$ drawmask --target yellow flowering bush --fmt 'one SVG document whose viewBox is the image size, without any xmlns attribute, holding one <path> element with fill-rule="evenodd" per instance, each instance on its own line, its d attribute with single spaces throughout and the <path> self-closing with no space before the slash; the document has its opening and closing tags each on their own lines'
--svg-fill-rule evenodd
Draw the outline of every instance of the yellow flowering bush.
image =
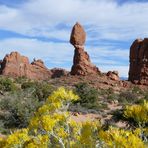
<svg viewBox="0 0 148 148">
<path fill-rule="evenodd" d="M 127 119 L 132 119 L 140 126 L 145 126 L 146 123 L 148 123 L 148 101 L 144 100 L 144 102 L 142 104 L 138 105 L 126 106 L 124 113 L 124 117 L 129 118 Z"/>
<path fill-rule="evenodd" d="M 99 132 L 99 135 L 100 139 L 105 143 L 103 144 L 107 146 L 105 147 L 114 148 L 144 148 L 144 144 L 141 139 L 140 139 L 138 134 L 140 133 L 133 133 L 132 131 L 128 131 L 116 128 L 112 128 L 112 127 L 107 131 L 103 131 L 103 130 Z"/>
<path fill-rule="evenodd" d="M 3 148 L 3 147 L 6 148 L 12 148 L 15 147 L 13 148 L 18 147 L 20 146 L 21 147 L 24 143 L 30 139 L 30 137 L 28 135 L 28 129 L 21 129 L 23 130 L 18 130 L 13 133 L 14 134 L 9 135 L 6 139 L 0 140 L 0 146 Z"/>
<path fill-rule="evenodd" d="M 28 128 L 16 131 L 10 135 L 5 139 L 0 138 L 0 148 L 53 148 L 96 148 L 114 147 L 137 148 L 134 146 L 138 146 L 140 148 L 144 148 L 143 143 L 138 134 L 138 129 L 134 134 L 130 131 L 125 131 L 123 130 L 110 128 L 108 131 L 101 130 L 101 125 L 99 121 L 88 121 L 79 123 L 73 120 L 70 115 L 68 111 L 69 106 L 72 101 L 79 99 L 80 98 L 70 90 L 64 89 L 66 88 L 61 87 L 50 96 L 48 98 L 44 105 L 38 109 L 34 116 L 30 121 Z"/>
</svg>

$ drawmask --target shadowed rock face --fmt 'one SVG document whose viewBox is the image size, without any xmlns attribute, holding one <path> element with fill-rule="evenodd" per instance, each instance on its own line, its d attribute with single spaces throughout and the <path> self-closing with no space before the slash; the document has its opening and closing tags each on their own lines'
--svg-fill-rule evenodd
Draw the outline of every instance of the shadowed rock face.
<svg viewBox="0 0 148 148">
<path fill-rule="evenodd" d="M 91 63 L 88 53 L 84 51 L 84 46 L 86 38 L 86 34 L 82 26 L 78 23 L 76 23 L 73 28 L 71 34 L 70 43 L 75 47 L 75 51 L 73 61 L 73 65 L 71 69 L 71 74 L 74 75 L 81 75 L 96 74 L 100 74 L 100 72 L 99 70 L 96 66 Z"/>
<path fill-rule="evenodd" d="M 132 81 L 130 82 L 146 85 L 148 85 L 148 38 L 143 39 L 145 40 L 138 39 L 134 41 L 130 49 L 130 62 L 129 77 L 129 81 Z"/>
<path fill-rule="evenodd" d="M 30 79 L 41 80 L 46 80 L 50 78 L 55 77 L 53 78 L 59 77 L 65 74 L 66 73 L 65 70 L 62 69 L 58 70 L 60 69 L 49 70 L 49 69 L 45 67 L 44 62 L 41 60 L 34 60 L 30 65 L 28 57 L 22 56 L 17 52 L 13 52 L 11 53 L 6 55 L 1 63 L 1 70 L 0 70 L 2 75 L 14 77 L 20 77 L 24 76 Z"/>
</svg>

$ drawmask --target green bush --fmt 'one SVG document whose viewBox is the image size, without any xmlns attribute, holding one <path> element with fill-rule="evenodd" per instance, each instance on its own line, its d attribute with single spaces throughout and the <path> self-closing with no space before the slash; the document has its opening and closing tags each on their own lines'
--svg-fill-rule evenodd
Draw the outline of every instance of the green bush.
<svg viewBox="0 0 148 148">
<path fill-rule="evenodd" d="M 93 105 L 94 107 L 94 105 L 98 100 L 98 90 L 90 86 L 86 83 L 79 83 L 75 85 L 75 90 L 78 95 L 80 98 L 79 102 L 80 102 L 81 105 L 88 105 L 91 109 Z"/>
<path fill-rule="evenodd" d="M 5 92 L 8 91 L 15 91 L 17 88 L 13 81 L 11 79 L 7 78 L 3 77 L 5 78 L 1 77 L 0 80 L 0 90 Z"/>
<path fill-rule="evenodd" d="M 21 84 L 29 80 L 24 76 L 20 76 L 22 77 L 17 77 L 15 80 L 15 82 Z"/>
<path fill-rule="evenodd" d="M 1 98 L 0 105 L 0 109 L 3 113 L 3 117 L 0 119 L 4 124 L 5 128 L 22 128 L 27 126 L 29 121 L 30 117 L 32 117 L 34 113 L 37 109 L 42 103 L 43 102 L 41 102 L 33 96 L 32 92 L 28 90 L 24 91 L 20 91 L 13 93 L 8 94 L 7 96 L 3 96 L 3 98 Z"/>
<path fill-rule="evenodd" d="M 137 94 L 134 93 L 134 92 L 127 90 L 129 91 L 124 91 L 119 94 L 118 102 L 119 101 L 121 103 L 126 103 L 124 104 L 129 103 L 134 103 L 138 101 L 138 97 Z"/>
<path fill-rule="evenodd" d="M 35 88 L 37 84 L 37 82 L 31 81 L 27 81 L 23 83 L 22 82 L 21 87 L 22 89 Z"/>
<path fill-rule="evenodd" d="M 49 84 L 45 82 L 39 82 L 27 81 L 29 82 L 24 82 L 21 86 L 21 88 L 25 90 L 30 89 L 34 90 L 33 91 L 34 97 L 39 99 L 41 101 L 45 101 L 49 95 L 53 92 L 54 88 Z"/>
<path fill-rule="evenodd" d="M 36 85 L 34 94 L 36 98 L 37 97 L 40 101 L 44 101 L 48 98 L 49 94 L 50 96 L 51 94 L 54 90 L 54 88 L 49 84 L 45 82 L 41 82 L 43 83 L 37 83 L 37 85 Z"/>
</svg>

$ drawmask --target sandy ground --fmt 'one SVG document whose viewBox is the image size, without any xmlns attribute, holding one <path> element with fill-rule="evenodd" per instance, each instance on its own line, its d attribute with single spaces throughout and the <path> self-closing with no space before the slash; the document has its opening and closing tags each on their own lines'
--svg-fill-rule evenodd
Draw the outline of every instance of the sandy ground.
<svg viewBox="0 0 148 148">
<path fill-rule="evenodd" d="M 114 103 L 112 104 L 108 104 L 108 110 L 104 110 L 103 112 L 104 112 L 108 115 L 105 117 L 103 117 L 99 114 L 87 113 L 89 114 L 83 114 L 75 112 L 72 112 L 71 115 L 72 119 L 76 121 L 77 122 L 82 122 L 89 121 L 98 120 L 102 122 L 100 123 L 104 123 L 106 119 L 107 120 L 108 120 L 112 118 L 112 115 L 108 113 L 111 113 L 109 112 L 114 111 L 122 108 L 122 106 L 118 106 L 118 104 L 114 104 Z M 122 128 L 126 127 L 126 122 L 118 121 L 120 122 L 116 122 L 115 125 L 120 128 Z"/>
</svg>

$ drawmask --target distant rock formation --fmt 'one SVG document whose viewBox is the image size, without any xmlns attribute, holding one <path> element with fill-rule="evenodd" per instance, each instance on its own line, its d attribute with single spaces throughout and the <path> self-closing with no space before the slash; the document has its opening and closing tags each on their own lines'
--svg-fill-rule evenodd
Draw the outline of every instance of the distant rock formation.
<svg viewBox="0 0 148 148">
<path fill-rule="evenodd" d="M 98 68 L 94 65 L 91 62 L 88 54 L 84 50 L 84 46 L 86 38 L 86 34 L 82 26 L 78 23 L 76 23 L 73 28 L 71 33 L 70 42 L 75 48 L 75 51 L 73 61 L 73 65 L 71 69 L 71 74 L 74 75 L 81 75 L 96 74 L 100 74 L 100 72 Z"/>
<path fill-rule="evenodd" d="M 145 40 L 139 39 L 135 40 L 131 46 L 130 51 L 130 62 L 129 75 L 129 79 L 128 77 L 129 81 L 130 81 L 137 84 L 148 85 L 148 38 L 143 39 Z"/>
<path fill-rule="evenodd" d="M 64 69 L 60 68 L 54 68 L 50 70 L 52 74 L 52 78 L 58 78 L 62 76 L 67 76 L 69 72 Z"/>
<path fill-rule="evenodd" d="M 106 75 L 112 80 L 116 81 L 120 81 L 120 80 L 119 76 L 118 71 L 108 71 Z"/>
<path fill-rule="evenodd" d="M 28 57 L 22 56 L 17 52 L 11 52 L 11 53 L 6 55 L 2 61 L 1 64 L 0 74 L 2 75 L 14 77 L 22 77 L 24 76 L 30 79 L 41 80 L 46 80 L 52 77 L 54 77 L 54 78 L 58 76 L 59 77 L 65 74 L 65 73 L 60 72 L 63 70 L 61 69 L 60 71 L 55 69 L 54 71 L 49 69 L 45 67 L 44 62 L 41 60 L 34 60 L 30 65 Z"/>
</svg>

